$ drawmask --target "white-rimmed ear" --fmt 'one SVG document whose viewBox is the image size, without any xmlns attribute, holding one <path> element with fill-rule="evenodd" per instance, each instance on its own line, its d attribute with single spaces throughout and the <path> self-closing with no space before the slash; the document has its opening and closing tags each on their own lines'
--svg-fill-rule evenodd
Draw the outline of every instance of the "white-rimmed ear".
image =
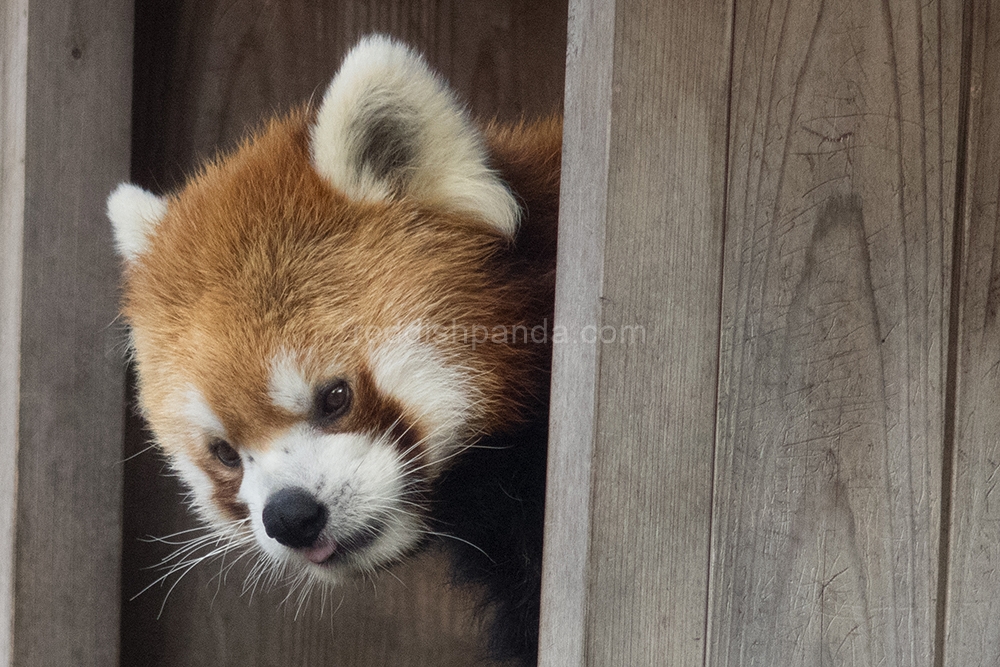
<svg viewBox="0 0 1000 667">
<path fill-rule="evenodd" d="M 487 166 L 487 156 L 479 133 L 444 82 L 430 68 L 420 56 L 407 47 L 384 36 L 366 37 L 348 54 L 324 96 L 311 137 L 312 163 L 320 174 L 350 197 L 367 200 L 384 200 L 408 196 L 425 203 L 478 216 L 509 237 L 516 231 L 519 212 L 515 199 L 500 178 Z"/>
<path fill-rule="evenodd" d="M 113 226 L 117 249 L 120 255 L 129 262 L 133 261 L 146 250 L 150 236 L 158 223 L 162 220 L 167 210 L 166 200 L 137 186 L 127 183 L 121 183 L 109 196 L 107 202 L 107 214 Z"/>
</svg>

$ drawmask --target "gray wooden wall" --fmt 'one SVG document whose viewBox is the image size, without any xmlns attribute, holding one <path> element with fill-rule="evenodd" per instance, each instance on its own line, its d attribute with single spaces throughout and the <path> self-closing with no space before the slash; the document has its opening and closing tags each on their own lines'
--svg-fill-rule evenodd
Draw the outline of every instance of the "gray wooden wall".
<svg viewBox="0 0 1000 667">
<path fill-rule="evenodd" d="M 127 175 L 129 152 L 132 8 L 125 0 L 39 2 L 7 0 L 0 7 L 0 357 L 0 662 L 6 665 L 112 665 L 117 663 L 119 563 L 121 532 L 123 366 L 121 356 L 122 330 L 116 326 L 118 270 L 103 209 L 107 189 Z"/>
<path fill-rule="evenodd" d="M 645 3 L 640 0 L 581 0 L 570 7 L 557 325 L 615 329 L 637 324 L 647 332 L 642 344 L 564 345 L 555 351 L 542 665 L 836 665 L 1000 665 L 1000 537 L 996 499 L 1000 348 L 996 327 L 1000 80 L 1000 11 L 988 1 L 816 0 Z"/>
<path fill-rule="evenodd" d="M 346 589 L 322 604 L 280 604 L 283 591 L 242 598 L 238 568 L 222 583 L 218 567 L 194 569 L 169 595 L 161 586 L 131 598 L 153 579 L 165 546 L 138 540 L 190 527 L 172 480 L 126 409 L 121 330 L 115 323 L 116 272 L 102 200 L 114 183 L 128 177 L 160 191 L 265 115 L 320 91 L 347 47 L 366 31 L 388 31 L 416 45 L 454 82 L 476 113 L 510 118 L 558 109 L 565 88 L 566 127 L 557 319 L 570 339 L 556 346 L 541 656 L 542 666 L 970 666 L 1000 664 L 1000 506 L 993 493 L 1000 476 L 1000 327 L 997 320 L 1000 265 L 1000 10 L 989 0 L 570 0 L 569 13 L 561 2 L 167 0 L 6 0 L 0 13 L 0 665 L 471 665 L 480 643 L 468 595 L 447 586 L 442 561 L 433 554 L 376 582 Z"/>
</svg>

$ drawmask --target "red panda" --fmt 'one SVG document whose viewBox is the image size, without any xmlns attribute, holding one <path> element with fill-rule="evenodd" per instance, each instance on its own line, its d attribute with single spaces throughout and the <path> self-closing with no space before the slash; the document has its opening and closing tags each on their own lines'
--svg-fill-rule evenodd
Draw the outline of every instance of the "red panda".
<svg viewBox="0 0 1000 667">
<path fill-rule="evenodd" d="M 253 544 L 274 569 L 334 584 L 390 566 L 435 542 L 451 551 L 457 580 L 480 584 L 493 608 L 492 647 L 496 657 L 534 664 L 537 637 L 549 373 L 562 124 L 558 117 L 510 126 L 473 124 L 445 83 L 411 49 L 385 37 L 368 37 L 348 54 L 318 107 L 305 106 L 267 124 L 230 153 L 204 166 L 178 191 L 161 197 L 126 183 L 109 195 L 108 212 L 124 267 L 123 313 L 129 325 L 141 410 L 173 468 L 190 488 L 197 514 L 227 540 Z"/>
</svg>

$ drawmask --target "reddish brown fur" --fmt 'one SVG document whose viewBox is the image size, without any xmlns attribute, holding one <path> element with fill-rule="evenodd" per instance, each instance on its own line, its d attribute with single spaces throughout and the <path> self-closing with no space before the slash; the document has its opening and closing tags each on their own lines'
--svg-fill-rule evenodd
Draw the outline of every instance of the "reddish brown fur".
<svg viewBox="0 0 1000 667">
<path fill-rule="evenodd" d="M 145 254 L 127 268 L 125 313 L 134 327 L 144 409 L 158 434 L 176 434 L 176 389 L 191 382 L 201 391 L 225 426 L 233 445 L 251 453 L 298 419 L 274 405 L 267 393 L 271 359 L 281 350 L 313 350 L 315 363 L 335 363 L 336 372 L 359 388 L 363 407 L 343 426 L 352 430 L 388 428 L 403 408 L 374 404 L 366 362 L 371 341 L 356 332 L 388 330 L 417 321 L 443 327 L 551 325 L 561 128 L 558 118 L 531 125 L 485 128 L 493 165 L 513 187 L 526 214 L 517 242 L 511 244 L 478 219 L 424 208 L 414 201 L 368 203 L 348 200 L 314 172 L 309 159 L 308 109 L 271 123 L 232 154 L 208 166 L 174 197 Z M 470 341 L 452 340 L 442 350 L 472 370 L 484 398 L 482 418 L 471 426 L 484 432 L 522 420 L 526 412 L 545 404 L 549 345 L 488 343 L 473 346 Z M 216 480 L 219 504 L 234 516 L 240 474 L 220 467 L 196 437 L 164 438 L 164 442 L 187 442 L 188 454 Z M 316 379 L 331 371 L 326 365 L 309 369 Z"/>
<path fill-rule="evenodd" d="M 214 485 L 213 500 L 222 514 L 231 520 L 240 520 L 246 518 L 249 513 L 248 507 L 236 498 L 242 482 L 243 467 L 231 468 L 222 465 L 208 449 L 203 447 L 195 447 L 197 465 L 208 474 Z"/>
</svg>

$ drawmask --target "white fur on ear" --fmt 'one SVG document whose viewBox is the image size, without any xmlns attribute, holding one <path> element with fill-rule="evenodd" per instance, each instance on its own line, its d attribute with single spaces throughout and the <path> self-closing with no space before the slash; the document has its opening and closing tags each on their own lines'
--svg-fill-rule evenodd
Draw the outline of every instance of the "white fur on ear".
<svg viewBox="0 0 1000 667">
<path fill-rule="evenodd" d="M 486 153 L 479 133 L 448 88 L 419 55 L 407 47 L 384 36 L 366 37 L 348 54 L 324 96 L 311 137 L 312 160 L 318 172 L 350 197 L 368 200 L 384 200 L 404 196 L 452 210 L 475 214 L 509 237 L 517 228 L 519 211 L 515 199 L 496 173 L 488 168 Z"/>
<path fill-rule="evenodd" d="M 165 199 L 132 184 L 122 182 L 109 196 L 107 202 L 107 214 L 113 225 L 118 253 L 129 262 L 133 261 L 146 250 L 151 233 L 166 214 L 167 206 Z"/>
</svg>

